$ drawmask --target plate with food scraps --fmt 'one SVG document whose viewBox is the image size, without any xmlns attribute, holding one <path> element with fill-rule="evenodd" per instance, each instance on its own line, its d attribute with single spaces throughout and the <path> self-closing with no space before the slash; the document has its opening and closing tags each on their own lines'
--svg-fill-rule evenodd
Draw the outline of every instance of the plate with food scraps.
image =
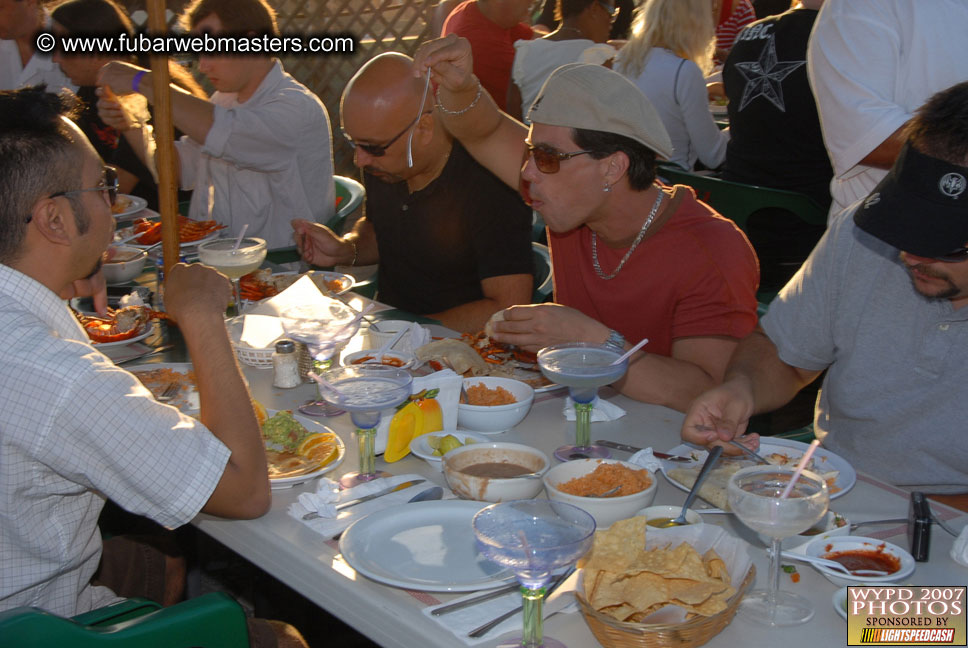
<svg viewBox="0 0 968 648">
<path fill-rule="evenodd" d="M 158 363 L 156 364 L 143 364 L 126 367 L 129 372 L 135 375 L 142 384 L 158 398 L 172 383 L 178 383 L 178 390 L 166 404 L 172 405 L 186 414 L 198 413 L 200 404 L 193 366 L 191 363 Z"/>
<path fill-rule="evenodd" d="M 118 193 L 115 203 L 112 207 L 112 212 L 116 220 L 120 221 L 133 216 L 142 211 L 147 205 L 147 201 L 139 196 Z"/>
<path fill-rule="evenodd" d="M 435 371 L 448 367 L 468 377 L 489 375 L 513 378 L 529 385 L 538 393 L 554 390 L 562 386 L 552 382 L 543 375 L 537 365 L 536 354 L 494 341 L 482 332 L 475 335 L 465 333 L 459 338 L 436 339 L 417 352 L 418 361 L 425 362 Z M 467 354 L 476 354 L 480 359 L 468 358 Z"/>
<path fill-rule="evenodd" d="M 195 246 L 203 242 L 217 238 L 224 227 L 212 221 L 195 221 L 191 223 L 202 223 L 204 228 L 200 231 L 208 231 L 204 235 L 190 240 L 181 240 L 180 245 L 182 249 Z M 160 217 L 154 215 L 150 218 L 145 218 L 134 221 L 131 225 L 118 229 L 115 235 L 116 240 L 122 240 L 135 234 L 137 227 L 145 227 L 146 223 L 153 226 L 157 223 Z M 159 244 L 160 240 L 150 243 L 141 243 L 137 238 L 127 242 L 126 245 L 141 249 L 147 249 Z M 178 220 L 179 228 L 191 221 L 179 215 Z"/>
<path fill-rule="evenodd" d="M 269 467 L 270 485 L 272 489 L 285 489 L 310 481 L 334 470 L 341 465 L 345 456 L 345 446 L 341 438 L 330 428 L 300 414 L 285 410 L 270 410 L 262 427 Z M 324 459 L 312 456 L 312 452 L 320 450 L 322 446 Z M 314 444 L 312 449 L 306 446 Z"/>
<path fill-rule="evenodd" d="M 453 436 L 457 443 L 456 447 L 476 442 L 488 442 L 493 441 L 490 437 L 474 432 L 460 430 L 442 431 L 423 434 L 410 441 L 410 449 L 413 454 L 433 464 L 441 463 L 443 454 L 435 454 L 441 440 L 448 436 Z"/>
<path fill-rule="evenodd" d="M 311 271 L 304 273 L 290 272 L 292 271 L 274 272 L 269 269 L 259 269 L 240 278 L 240 287 L 243 299 L 250 302 L 255 302 L 274 296 L 289 287 L 304 275 L 308 275 L 323 293 L 331 292 L 337 295 L 341 295 L 351 290 L 355 283 L 355 279 L 351 275 L 330 271 Z"/>
<path fill-rule="evenodd" d="M 831 499 L 835 499 L 846 494 L 856 484 L 856 472 L 850 463 L 835 453 L 818 446 L 812 457 L 812 471 L 824 477 L 828 484 Z M 661 461 L 661 472 L 673 486 L 685 491 L 689 490 L 692 482 L 684 483 L 676 479 L 675 475 L 691 474 L 693 479 L 698 473 L 707 455 L 705 450 L 690 444 L 682 444 L 671 449 L 667 453 L 693 458 L 692 463 Z M 757 452 L 769 461 L 777 465 L 795 468 L 803 454 L 810 445 L 794 440 L 770 437 L 762 437 Z M 725 486 L 729 476 L 741 468 L 752 465 L 752 461 L 740 457 L 722 460 L 720 464 L 710 475 L 701 491 L 706 489 L 707 485 L 722 490 L 723 498 L 719 501 L 725 501 Z M 710 501 L 705 495 L 703 499 Z"/>
<path fill-rule="evenodd" d="M 436 592 L 464 592 L 495 588 L 512 582 L 514 577 L 510 571 L 488 560 L 478 549 L 471 522 L 475 514 L 488 503 L 460 500 L 443 500 L 412 503 L 375 512 L 357 521 L 347 528 L 339 542 L 341 556 L 353 569 L 377 582 L 407 589 Z"/>
</svg>

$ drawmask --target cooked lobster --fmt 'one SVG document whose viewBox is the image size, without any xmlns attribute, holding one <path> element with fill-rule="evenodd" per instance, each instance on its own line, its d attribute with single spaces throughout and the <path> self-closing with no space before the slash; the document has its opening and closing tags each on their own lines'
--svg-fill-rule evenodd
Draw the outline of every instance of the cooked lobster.
<svg viewBox="0 0 968 648">
<path fill-rule="evenodd" d="M 142 333 L 151 319 L 160 319 L 167 318 L 167 314 L 153 310 L 146 306 L 128 306 L 118 309 L 109 308 L 107 317 L 83 314 L 77 311 L 73 312 L 84 328 L 92 342 L 99 343 L 114 342 L 133 338 Z"/>
</svg>

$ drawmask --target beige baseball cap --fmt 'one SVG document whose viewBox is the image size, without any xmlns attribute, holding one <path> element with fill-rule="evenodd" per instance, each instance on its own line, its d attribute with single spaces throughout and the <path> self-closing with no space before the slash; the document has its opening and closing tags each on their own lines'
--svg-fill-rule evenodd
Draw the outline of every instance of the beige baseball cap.
<svg viewBox="0 0 968 648">
<path fill-rule="evenodd" d="M 529 110 L 528 119 L 535 123 L 613 133 L 633 139 L 655 152 L 659 157 L 668 159 L 672 156 L 673 148 L 668 134 L 656 110 L 639 88 L 619 73 L 599 65 L 572 63 L 555 69 L 545 82 Z"/>
</svg>

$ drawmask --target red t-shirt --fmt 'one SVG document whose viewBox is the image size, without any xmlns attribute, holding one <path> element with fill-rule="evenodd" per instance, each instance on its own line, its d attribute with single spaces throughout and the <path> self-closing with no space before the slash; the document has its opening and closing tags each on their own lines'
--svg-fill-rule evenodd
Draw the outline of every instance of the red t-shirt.
<svg viewBox="0 0 968 648">
<path fill-rule="evenodd" d="M 757 320 L 756 291 L 759 279 L 758 263 L 751 245 L 736 225 L 697 200 L 691 187 L 676 186 L 676 197 L 682 196 L 679 208 L 661 227 L 638 246 L 617 276 L 610 280 L 600 279 L 592 265 L 591 230 L 583 226 L 562 234 L 548 233 L 554 272 L 555 302 L 572 307 L 616 330 L 632 344 L 646 337 L 651 341 L 644 347 L 647 352 L 669 356 L 674 338 L 720 335 L 741 338 L 752 332 Z M 598 256 L 603 273 L 612 273 L 629 248 L 612 249 L 598 242 Z"/>
<path fill-rule="evenodd" d="M 729 0 L 724 0 L 720 17 L 716 29 L 716 48 L 729 51 L 742 28 L 756 20 L 755 10 L 749 0 L 733 0 L 731 6 Z"/>
<path fill-rule="evenodd" d="M 513 43 L 518 40 L 530 40 L 535 37 L 530 25 L 520 23 L 509 29 L 503 29 L 485 17 L 478 8 L 476 0 L 467 0 L 455 8 L 448 16 L 443 26 L 442 36 L 453 33 L 468 39 L 471 45 L 474 64 L 474 72 L 486 90 L 502 110 L 506 110 L 506 99 L 515 52 Z"/>
</svg>

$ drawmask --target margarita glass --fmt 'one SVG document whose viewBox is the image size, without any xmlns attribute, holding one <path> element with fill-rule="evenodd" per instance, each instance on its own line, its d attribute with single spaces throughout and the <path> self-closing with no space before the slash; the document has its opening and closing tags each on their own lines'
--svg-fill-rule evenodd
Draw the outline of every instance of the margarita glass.
<svg viewBox="0 0 968 648">
<path fill-rule="evenodd" d="M 479 549 L 490 560 L 515 572 L 520 583 L 523 600 L 523 637 L 512 642 L 500 644 L 499 648 L 522 646 L 526 648 L 564 648 L 563 644 L 553 639 L 543 637 L 543 622 L 542 607 L 545 590 L 554 570 L 571 564 L 588 551 L 591 546 L 596 525 L 593 517 L 580 508 L 564 503 L 541 499 L 513 501 L 491 505 L 478 512 L 471 521 Z"/>
<path fill-rule="evenodd" d="M 376 471 L 374 442 L 377 428 L 384 410 L 397 407 L 410 396 L 412 377 L 406 370 L 382 365 L 356 365 L 330 370 L 322 376 L 331 387 L 323 387 L 320 392 L 322 398 L 331 404 L 349 412 L 356 429 L 359 454 L 359 471 L 345 474 L 340 480 L 341 487 L 349 488 L 380 477 L 388 477 L 389 473 Z"/>
<path fill-rule="evenodd" d="M 359 328 L 359 319 L 356 311 L 340 301 L 325 297 L 320 303 L 289 308 L 283 311 L 280 316 L 284 331 L 289 338 L 306 345 L 312 358 L 313 371 L 319 375 L 332 367 L 334 354 L 341 348 L 355 335 Z M 308 402 L 299 407 L 299 411 L 310 416 L 332 416 L 344 413 L 341 409 L 332 406 L 324 400 L 316 399 Z"/>
<path fill-rule="evenodd" d="M 607 458 L 612 455 L 607 448 L 591 444 L 590 423 L 594 400 L 600 387 L 617 381 L 627 372 L 628 360 L 612 364 L 622 356 L 621 351 L 607 345 L 584 343 L 570 343 L 551 346 L 540 350 L 537 356 L 539 366 L 545 377 L 554 382 L 569 387 L 569 394 L 574 402 L 576 418 L 576 444 L 559 447 L 553 454 L 561 461 L 592 457 Z"/>
<path fill-rule="evenodd" d="M 205 242 L 200 244 L 197 248 L 200 262 L 213 267 L 230 278 L 233 288 L 234 301 L 237 315 L 243 314 L 244 308 L 240 292 L 240 285 L 239 281 L 241 277 L 259 268 L 265 259 L 267 252 L 265 240 L 257 238 L 243 238 L 236 249 L 236 240 L 224 238 Z"/>
<path fill-rule="evenodd" d="M 758 465 L 740 470 L 731 477 L 727 487 L 727 495 L 730 508 L 743 524 L 757 532 L 770 536 L 772 540 L 771 562 L 768 589 L 755 590 L 744 597 L 737 611 L 745 618 L 761 624 L 777 627 L 797 625 L 809 621 L 814 615 L 813 606 L 803 596 L 779 590 L 781 539 L 803 532 L 812 526 L 826 514 L 829 502 L 828 486 L 820 476 L 803 470 L 787 498 L 780 497 L 793 477 L 795 470 L 773 466 Z"/>
</svg>

